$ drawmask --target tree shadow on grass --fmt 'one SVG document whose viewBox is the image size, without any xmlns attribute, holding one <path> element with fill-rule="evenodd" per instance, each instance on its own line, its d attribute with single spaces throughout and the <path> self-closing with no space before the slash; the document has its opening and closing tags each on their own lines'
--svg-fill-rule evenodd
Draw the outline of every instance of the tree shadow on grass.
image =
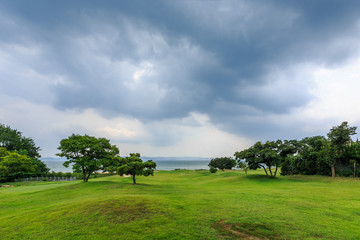
<svg viewBox="0 0 360 240">
<path fill-rule="evenodd" d="M 261 182 L 275 181 L 279 181 L 280 179 L 278 177 L 274 177 L 261 174 L 253 174 L 249 175 L 246 175 L 245 177 L 250 180 L 263 181 Z"/>
</svg>

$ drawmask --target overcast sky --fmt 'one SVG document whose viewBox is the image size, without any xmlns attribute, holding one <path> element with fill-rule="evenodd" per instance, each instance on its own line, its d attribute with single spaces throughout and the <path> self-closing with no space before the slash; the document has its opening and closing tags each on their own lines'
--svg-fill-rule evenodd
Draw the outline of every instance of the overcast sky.
<svg viewBox="0 0 360 240">
<path fill-rule="evenodd" d="M 260 140 L 299 139 L 306 136 L 325 135 L 331 127 L 347 120 L 351 126 L 360 126 L 360 1 L 303 0 L 225 1 L 174 1 L 140 0 L 124 1 L 110 0 L 96 1 L 0 0 L 0 122 L 23 132 L 25 136 L 33 138 L 42 151 L 42 157 L 54 157 L 60 140 L 74 133 L 107 138 L 120 147 L 121 155 L 138 152 L 146 156 L 201 156 L 205 157 L 230 156 Z"/>
</svg>

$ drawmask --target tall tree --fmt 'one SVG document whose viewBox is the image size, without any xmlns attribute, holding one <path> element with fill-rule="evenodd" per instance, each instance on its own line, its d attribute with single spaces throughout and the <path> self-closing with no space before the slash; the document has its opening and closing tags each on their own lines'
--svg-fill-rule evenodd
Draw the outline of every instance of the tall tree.
<svg viewBox="0 0 360 240">
<path fill-rule="evenodd" d="M 357 127 L 350 127 L 347 122 L 343 122 L 341 125 L 332 127 L 330 131 L 327 135 L 330 142 L 331 151 L 333 152 L 333 157 L 330 163 L 331 169 L 332 177 L 335 177 L 335 166 L 336 162 L 344 157 L 345 152 L 346 148 L 351 142 L 351 135 L 357 134 L 356 133 L 356 131 Z"/>
<path fill-rule="evenodd" d="M 130 153 L 129 157 L 122 158 L 118 157 L 119 164 L 118 173 L 120 175 L 126 174 L 131 175 L 133 182 L 133 184 L 136 184 L 136 176 L 146 176 L 153 175 L 154 171 L 156 168 L 156 163 L 151 160 L 144 162 L 142 160 L 139 153 Z"/>
<path fill-rule="evenodd" d="M 119 149 L 115 145 L 111 145 L 109 140 L 105 138 L 97 138 L 92 136 L 84 135 L 77 135 L 73 134 L 69 137 L 61 140 L 58 149 L 62 152 L 55 155 L 62 157 L 66 157 L 69 161 L 65 161 L 63 165 L 68 168 L 71 163 L 73 163 L 73 171 L 82 173 L 83 178 L 84 182 L 88 182 L 90 175 L 99 170 L 105 169 L 107 167 L 111 165 L 114 159 L 119 153 Z"/>
</svg>

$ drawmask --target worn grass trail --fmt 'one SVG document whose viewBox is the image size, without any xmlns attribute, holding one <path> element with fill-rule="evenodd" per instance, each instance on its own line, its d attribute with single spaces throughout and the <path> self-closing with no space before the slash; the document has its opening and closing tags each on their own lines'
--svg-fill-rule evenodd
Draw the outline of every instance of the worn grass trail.
<svg viewBox="0 0 360 240">
<path fill-rule="evenodd" d="M 246 176 L 243 172 L 237 171 L 218 172 L 214 175 L 206 171 L 182 171 L 159 171 L 152 177 L 137 177 L 138 185 L 133 185 L 130 178 L 123 178 L 116 176 L 92 179 L 88 183 L 76 182 L 36 183 L 5 188 L 0 188 L 0 239 L 242 239 L 360 239 L 360 180 L 338 178 L 334 179 L 317 176 L 300 176 L 268 178 L 259 172 L 254 172 Z"/>
</svg>

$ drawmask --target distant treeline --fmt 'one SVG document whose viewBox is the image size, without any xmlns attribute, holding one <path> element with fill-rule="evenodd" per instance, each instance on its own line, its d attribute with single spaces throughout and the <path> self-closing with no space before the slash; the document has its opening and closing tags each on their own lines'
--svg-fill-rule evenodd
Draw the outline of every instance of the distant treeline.
<svg viewBox="0 0 360 240">
<path fill-rule="evenodd" d="M 268 141 L 264 143 L 260 142 L 256 142 L 252 147 L 234 154 L 238 164 L 244 168 L 254 169 L 263 168 L 266 174 L 270 176 L 275 176 L 281 167 L 281 175 L 291 175 L 295 174 L 312 175 L 344 176 L 359 176 L 360 172 L 356 167 L 360 162 L 360 144 L 359 140 L 353 141 L 350 136 L 356 134 L 357 127 L 350 127 L 347 122 L 343 122 L 341 125 L 333 127 L 327 135 L 327 138 L 323 136 L 306 137 L 300 140 L 286 140 Z"/>
</svg>

